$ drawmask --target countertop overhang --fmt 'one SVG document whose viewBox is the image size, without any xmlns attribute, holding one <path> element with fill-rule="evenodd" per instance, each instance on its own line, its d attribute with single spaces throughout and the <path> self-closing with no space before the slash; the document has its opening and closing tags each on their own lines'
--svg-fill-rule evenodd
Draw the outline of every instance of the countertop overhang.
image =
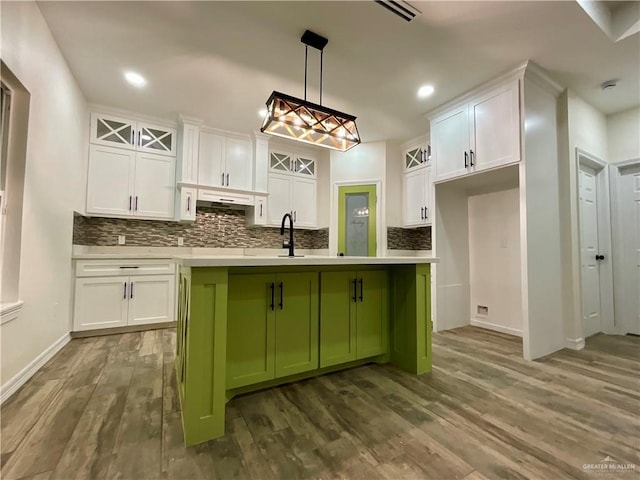
<svg viewBox="0 0 640 480">
<path fill-rule="evenodd" d="M 292 265 L 301 266 L 346 265 L 404 265 L 437 263 L 440 259 L 431 256 L 413 257 L 366 257 L 346 256 L 342 257 L 334 256 L 313 256 L 313 255 L 297 257 L 261 256 L 238 256 L 190 255 L 177 255 L 173 257 L 176 262 L 184 266 L 193 267 L 219 267 L 288 266 Z"/>
</svg>

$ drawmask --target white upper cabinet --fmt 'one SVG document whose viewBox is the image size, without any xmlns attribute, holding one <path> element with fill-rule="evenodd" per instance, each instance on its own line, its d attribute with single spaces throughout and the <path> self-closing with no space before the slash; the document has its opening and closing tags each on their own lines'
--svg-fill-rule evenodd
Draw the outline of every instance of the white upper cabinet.
<svg viewBox="0 0 640 480">
<path fill-rule="evenodd" d="M 432 185 L 430 177 L 431 167 L 424 167 L 405 172 L 403 179 L 403 221 L 405 227 L 418 227 L 428 225 L 432 223 L 432 213 L 431 196 Z"/>
<path fill-rule="evenodd" d="M 427 139 L 422 138 L 411 142 L 403 148 L 403 159 L 405 172 L 407 171 L 429 165 L 431 161 L 431 148 Z"/>
<path fill-rule="evenodd" d="M 472 134 L 470 153 L 470 162 L 476 171 L 517 162 L 520 158 L 520 132 L 519 109 L 518 82 L 513 82 L 508 85 L 488 92 L 470 103 L 471 127 Z"/>
<path fill-rule="evenodd" d="M 174 213 L 175 169 L 175 162 L 173 158 L 155 154 L 137 153 L 135 162 L 134 189 L 134 214 L 140 216 L 150 218 L 172 218 Z"/>
<path fill-rule="evenodd" d="M 176 130 L 170 128 L 110 115 L 95 113 L 91 113 L 91 143 L 171 156 L 176 156 Z"/>
<path fill-rule="evenodd" d="M 90 145 L 87 192 L 87 213 L 105 215 L 127 216 L 132 214 L 134 181 L 135 155 L 137 154 L 133 151 L 99 145 Z"/>
<path fill-rule="evenodd" d="M 145 218 L 172 219 L 174 214 L 175 170 L 175 158 L 166 156 L 129 151 L 119 148 L 91 145 L 90 149 L 87 194 L 87 213 L 108 216 L 128 217 L 133 216 Z"/>
<path fill-rule="evenodd" d="M 182 122 L 179 138 L 177 180 L 182 183 L 197 184 L 198 178 L 199 144 L 200 132 L 200 127 L 198 123 L 191 123 L 184 121 Z"/>
<path fill-rule="evenodd" d="M 198 168 L 198 179 L 197 183 L 201 186 L 227 188 L 252 191 L 253 159 L 251 140 L 225 136 L 220 134 L 201 132 L 200 137 Z"/>
<path fill-rule="evenodd" d="M 280 226 L 282 218 L 285 213 L 291 213 L 294 220 L 294 225 L 299 228 L 317 228 L 317 199 L 316 160 L 312 155 L 308 154 L 274 151 L 270 151 L 269 156 L 269 171 L 268 186 L 269 196 L 267 200 L 267 225 Z"/>
<path fill-rule="evenodd" d="M 494 87 L 477 95 L 463 104 L 452 108 L 434 117 L 431 121 L 432 152 L 435 164 L 435 176 L 434 181 L 439 182 L 468 174 L 514 163 L 520 161 L 520 117 L 518 80 L 513 80 L 498 87 Z"/>
</svg>

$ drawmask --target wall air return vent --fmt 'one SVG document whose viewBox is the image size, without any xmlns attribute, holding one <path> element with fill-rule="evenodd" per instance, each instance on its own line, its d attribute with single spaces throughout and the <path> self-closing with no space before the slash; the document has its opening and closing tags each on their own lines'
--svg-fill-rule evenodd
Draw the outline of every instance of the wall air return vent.
<svg viewBox="0 0 640 480">
<path fill-rule="evenodd" d="M 412 20 L 421 13 L 420 11 L 411 5 L 407 2 L 402 0 L 375 0 L 375 3 L 379 4 L 391 12 L 408 22 Z"/>
</svg>

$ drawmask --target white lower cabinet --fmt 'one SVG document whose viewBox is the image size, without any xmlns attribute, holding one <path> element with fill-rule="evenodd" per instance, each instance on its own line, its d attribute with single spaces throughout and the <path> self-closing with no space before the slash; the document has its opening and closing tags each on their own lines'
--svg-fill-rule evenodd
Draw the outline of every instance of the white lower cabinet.
<svg viewBox="0 0 640 480">
<path fill-rule="evenodd" d="M 126 326 L 128 319 L 128 276 L 118 276 L 114 277 L 92 277 L 76 279 L 75 288 L 74 331 L 78 331 L 107 328 Z"/>
<path fill-rule="evenodd" d="M 172 275 L 160 275 L 156 276 L 142 276 L 129 278 L 129 300 L 127 322 L 128 325 L 132 325 L 167 322 L 173 321 L 173 309 L 175 290 L 174 282 L 176 278 Z"/>
<path fill-rule="evenodd" d="M 174 267 L 168 260 L 164 263 L 144 261 L 137 263 L 127 261 L 120 264 L 116 261 L 80 261 L 76 267 L 74 314 L 74 322 L 73 331 L 81 331 L 169 322 L 175 321 L 175 278 Z M 172 273 L 156 275 L 150 274 L 162 270 Z M 100 270 L 105 276 L 95 276 Z"/>
</svg>

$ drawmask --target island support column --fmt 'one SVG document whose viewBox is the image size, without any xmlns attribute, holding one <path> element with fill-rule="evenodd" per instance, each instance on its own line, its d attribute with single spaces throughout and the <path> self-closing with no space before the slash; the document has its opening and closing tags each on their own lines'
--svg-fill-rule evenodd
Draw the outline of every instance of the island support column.
<svg viewBox="0 0 640 480">
<path fill-rule="evenodd" d="M 185 343 L 183 350 L 185 367 L 183 382 L 180 386 L 183 427 L 186 446 L 193 445 L 224 435 L 226 378 L 226 347 L 228 274 L 226 268 L 192 268 L 190 272 L 190 299 L 187 303 L 186 318 L 182 325 L 183 333 L 179 327 L 178 335 L 184 333 Z M 180 371 L 177 377 L 180 384 Z M 178 358 L 177 365 L 181 364 Z"/>
<path fill-rule="evenodd" d="M 410 373 L 419 374 L 431 372 L 432 364 L 432 347 L 431 340 L 432 332 L 431 309 L 431 285 L 430 264 L 417 264 L 415 265 L 399 265 L 394 267 L 392 278 L 391 346 L 390 351 L 392 364 Z"/>
</svg>

